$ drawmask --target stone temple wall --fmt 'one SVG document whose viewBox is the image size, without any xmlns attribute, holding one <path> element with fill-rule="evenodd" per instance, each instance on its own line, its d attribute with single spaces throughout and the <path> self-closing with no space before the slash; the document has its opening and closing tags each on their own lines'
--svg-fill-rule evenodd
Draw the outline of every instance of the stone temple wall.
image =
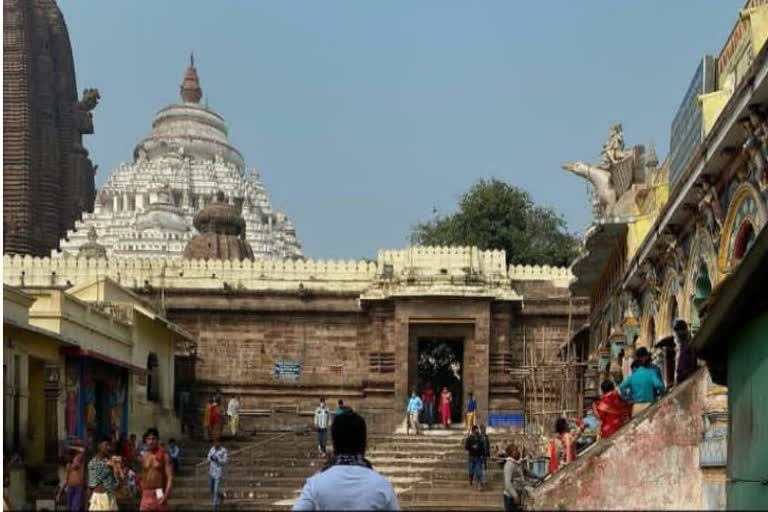
<svg viewBox="0 0 768 512">
<path fill-rule="evenodd" d="M 95 259 L 91 258 L 43 258 L 6 254 L 3 259 L 4 283 L 13 285 L 42 286 L 76 284 L 93 280 L 106 275 L 127 288 L 140 288 L 148 285 L 179 289 L 221 289 L 225 284 L 244 289 L 293 289 L 300 284 L 307 288 L 342 291 L 362 291 L 383 275 L 387 260 L 377 263 L 361 260 L 304 260 L 258 259 L 254 261 L 207 260 L 184 260 L 176 258 L 146 258 L 116 257 Z M 567 294 L 566 288 L 572 276 L 568 269 L 548 266 L 511 266 L 505 268 L 494 261 L 492 274 L 478 270 L 479 283 L 501 288 L 531 290 L 531 296 L 550 297 L 554 294 Z M 434 256 L 433 248 L 421 248 L 417 255 L 425 253 L 433 257 L 429 259 L 420 257 L 418 278 L 434 276 L 440 277 L 443 266 L 458 269 L 465 256 L 459 252 L 445 262 L 438 256 Z M 413 265 L 396 266 L 398 275 L 412 275 Z M 486 251 L 501 253 L 502 263 L 504 251 Z M 478 251 L 466 247 L 467 251 Z"/>
<path fill-rule="evenodd" d="M 230 296 L 219 303 L 216 310 L 195 311 L 189 302 L 200 300 L 200 296 L 183 297 L 166 292 L 165 301 L 169 318 L 198 337 L 197 372 L 199 399 L 219 389 L 224 395 L 241 394 L 243 407 L 257 409 L 297 405 L 299 410 L 310 411 L 320 395 L 334 401 L 339 399 L 372 417 L 383 418 L 373 429 L 390 431 L 402 417 L 396 387 L 411 384 L 412 376 L 398 375 L 399 351 L 409 350 L 398 343 L 399 332 L 395 325 L 401 321 L 395 313 L 405 305 L 396 300 L 377 303 L 360 310 L 354 293 L 329 296 L 319 295 L 309 299 L 293 296 Z M 482 360 L 465 351 L 467 391 L 474 390 L 479 397 L 482 421 L 487 421 L 488 411 L 523 411 L 522 389 L 511 383 L 508 371 L 521 364 L 524 342 L 542 347 L 559 345 L 568 337 L 566 307 L 562 307 L 558 315 L 526 315 L 515 307 L 501 303 L 475 302 L 477 307 L 491 310 L 489 350 Z M 420 299 L 419 313 L 441 319 L 450 300 Z M 277 377 L 274 369 L 281 361 L 300 362 L 300 369 L 295 379 Z M 419 332 L 452 335 L 465 333 L 441 325 L 419 324 Z M 573 317 L 584 319 L 586 308 L 581 303 Z M 307 420 L 298 416 L 287 423 L 304 424 Z M 463 309 L 466 303 L 455 304 Z"/>
<path fill-rule="evenodd" d="M 241 394 L 243 408 L 270 412 L 266 418 L 243 418 L 255 428 L 305 425 L 320 395 L 334 402 L 340 398 L 371 418 L 371 429 L 384 432 L 398 429 L 409 387 L 417 383 L 416 348 L 421 337 L 461 338 L 464 344 L 463 393 L 474 391 L 479 401 L 480 420 L 486 422 L 489 411 L 520 412 L 523 407 L 522 389 L 508 374 L 523 363 L 523 347 L 535 344 L 538 350 L 552 354 L 569 336 L 569 313 L 571 333 L 584 322 L 588 310 L 585 300 L 569 300 L 568 270 L 543 267 L 503 267 L 504 255 L 485 255 L 477 251 L 411 249 L 418 271 L 404 257 L 386 273 L 382 264 L 353 261 L 185 261 L 173 259 L 112 259 L 4 257 L 4 283 L 22 287 L 78 285 L 106 275 L 161 307 L 170 320 L 197 336 L 196 399 L 198 405 L 218 389 L 226 396 Z M 477 261 L 492 262 L 467 273 Z"/>
</svg>

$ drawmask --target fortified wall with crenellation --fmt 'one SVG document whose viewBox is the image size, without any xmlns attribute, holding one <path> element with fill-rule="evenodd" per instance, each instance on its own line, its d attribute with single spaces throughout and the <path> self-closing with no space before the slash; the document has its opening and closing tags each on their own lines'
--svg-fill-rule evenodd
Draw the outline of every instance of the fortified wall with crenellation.
<svg viewBox="0 0 768 512">
<path fill-rule="evenodd" d="M 244 419 L 256 428 L 308 424 L 308 415 L 320 395 L 334 401 L 339 398 L 370 416 L 374 431 L 391 431 L 398 429 L 409 388 L 420 383 L 417 345 L 424 339 L 460 340 L 463 352 L 461 363 L 462 398 L 473 390 L 480 404 L 480 421 L 487 421 L 489 413 L 522 413 L 525 408 L 522 385 L 515 372 L 535 360 L 554 360 L 561 345 L 586 321 L 587 300 L 571 298 L 568 288 L 571 277 L 569 269 L 541 266 L 507 266 L 504 251 L 484 251 L 467 247 L 417 247 L 379 252 L 378 261 L 246 260 L 184 260 L 176 258 L 62 258 L 4 257 L 4 282 L 23 288 L 69 286 L 107 276 L 159 306 L 169 319 L 197 336 L 194 391 L 197 405 L 217 390 L 225 396 L 240 394 L 243 407 L 253 415 Z"/>
</svg>

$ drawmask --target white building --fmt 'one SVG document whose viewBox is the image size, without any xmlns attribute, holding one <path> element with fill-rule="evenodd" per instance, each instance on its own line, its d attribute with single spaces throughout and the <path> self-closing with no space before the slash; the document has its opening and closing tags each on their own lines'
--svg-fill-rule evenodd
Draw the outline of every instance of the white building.
<svg viewBox="0 0 768 512">
<path fill-rule="evenodd" d="M 293 224 L 283 213 L 272 210 L 270 199 L 263 187 L 255 169 L 246 176 L 244 159 L 238 150 L 229 144 L 225 120 L 200 102 L 202 95 L 193 59 L 186 72 L 181 88 L 182 103 L 170 105 L 157 113 L 153 122 L 152 133 L 136 145 L 132 162 L 122 164 L 115 169 L 97 195 L 93 213 L 86 213 L 60 244 L 60 251 L 54 251 L 53 256 L 76 256 L 81 245 L 88 242 L 88 233 L 91 227 L 95 228 L 99 243 L 105 247 L 107 255 L 149 256 L 154 255 L 181 256 L 187 241 L 196 233 L 192 223 L 193 217 L 219 190 L 223 191 L 229 202 L 239 208 L 246 223 L 246 237 L 256 257 L 266 257 L 295 259 L 303 257 Z"/>
</svg>

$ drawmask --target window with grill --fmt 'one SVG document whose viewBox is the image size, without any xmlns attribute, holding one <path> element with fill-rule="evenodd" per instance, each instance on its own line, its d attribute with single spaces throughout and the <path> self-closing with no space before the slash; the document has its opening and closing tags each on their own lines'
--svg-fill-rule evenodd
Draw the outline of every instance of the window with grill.
<svg viewBox="0 0 768 512">
<path fill-rule="evenodd" d="M 371 352 L 369 355 L 369 371 L 373 373 L 394 373 L 395 367 L 395 358 L 393 352 Z"/>
</svg>

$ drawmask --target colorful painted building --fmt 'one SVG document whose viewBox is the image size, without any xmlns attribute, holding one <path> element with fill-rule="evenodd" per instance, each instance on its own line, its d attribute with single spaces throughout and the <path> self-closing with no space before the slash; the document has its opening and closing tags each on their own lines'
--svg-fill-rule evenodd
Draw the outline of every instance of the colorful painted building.
<svg viewBox="0 0 768 512">
<path fill-rule="evenodd" d="M 768 499 L 768 488 L 765 484 L 767 476 L 765 462 L 768 458 L 768 397 L 764 392 L 768 386 L 768 295 L 759 283 L 768 283 L 768 230 L 763 229 L 748 252 L 729 276 L 727 286 L 723 286 L 702 324 L 695 341 L 695 348 L 710 368 L 714 382 L 728 387 L 729 428 L 727 508 L 735 510 L 764 509 Z"/>
<path fill-rule="evenodd" d="M 766 400 L 753 392 L 766 382 L 766 341 L 765 293 L 760 294 L 758 263 L 743 271 L 740 267 L 752 258 L 766 260 L 757 248 L 764 239 L 768 208 L 768 19 L 768 6 L 764 0 L 748 0 L 722 50 L 715 61 L 706 58 L 694 77 L 689 93 L 702 78 L 702 69 L 715 73 L 713 92 L 702 85 L 698 112 L 684 99 L 685 116 L 700 122 L 677 123 L 673 130 L 700 130 L 695 133 L 673 133 L 672 141 L 698 142 L 691 147 L 670 149 L 686 158 L 677 160 L 675 177 L 670 182 L 667 161 L 656 170 L 654 158 L 645 158 L 645 180 L 626 169 L 639 167 L 630 150 L 624 150 L 623 138 L 612 135 L 604 147 L 600 164 L 570 163 L 563 167 L 592 181 L 596 192 L 596 216 L 585 236 L 582 254 L 573 265 L 572 293 L 590 295 L 589 362 L 594 379 L 583 388 L 595 390 L 603 378 L 619 380 L 629 374 L 634 351 L 641 346 L 651 350 L 672 396 L 658 407 L 681 418 L 695 411 L 694 421 L 679 421 L 682 430 L 659 446 L 655 458 L 661 466 L 648 469 L 649 482 L 663 477 L 664 464 L 697 468 L 698 493 L 669 497 L 676 489 L 665 488 L 664 492 L 635 487 L 649 499 L 634 506 L 721 509 L 727 507 L 748 508 L 766 504 L 766 493 L 754 482 L 767 477 L 758 473 L 764 466 Z M 681 343 L 672 328 L 677 320 L 685 320 L 693 335 L 693 343 L 707 363 L 708 371 L 703 387 L 677 383 L 674 370 Z M 591 461 L 577 462 L 579 479 L 565 476 L 539 492 L 538 508 L 556 508 L 562 496 L 574 496 L 556 486 L 576 485 L 585 478 L 598 478 L 586 470 Z M 751 294 L 756 298 L 739 306 L 721 304 L 726 298 Z M 592 496 L 583 495 L 568 506 L 590 508 Z M 603 447 L 593 456 L 611 460 L 610 451 Z M 638 428 L 646 416 L 642 415 L 627 428 Z M 600 465 L 606 471 L 620 460 Z M 657 432 L 662 440 L 670 432 Z M 646 417 L 658 414 L 651 408 Z M 651 420 L 645 428 L 654 428 Z"/>
<path fill-rule="evenodd" d="M 122 435 L 141 432 L 152 426 L 158 427 L 163 438 L 178 436 L 181 429 L 174 410 L 175 375 L 174 371 L 177 348 L 195 342 L 193 337 L 158 314 L 152 306 L 108 278 L 96 279 L 80 286 L 68 288 L 57 286 L 53 275 L 50 287 L 13 287 L 4 285 L 4 329 L 3 333 L 4 391 L 4 452 L 23 462 L 28 471 L 39 472 L 44 481 L 55 482 L 58 462 L 67 445 L 75 440 L 89 444 L 106 436 L 116 440 Z"/>
</svg>

